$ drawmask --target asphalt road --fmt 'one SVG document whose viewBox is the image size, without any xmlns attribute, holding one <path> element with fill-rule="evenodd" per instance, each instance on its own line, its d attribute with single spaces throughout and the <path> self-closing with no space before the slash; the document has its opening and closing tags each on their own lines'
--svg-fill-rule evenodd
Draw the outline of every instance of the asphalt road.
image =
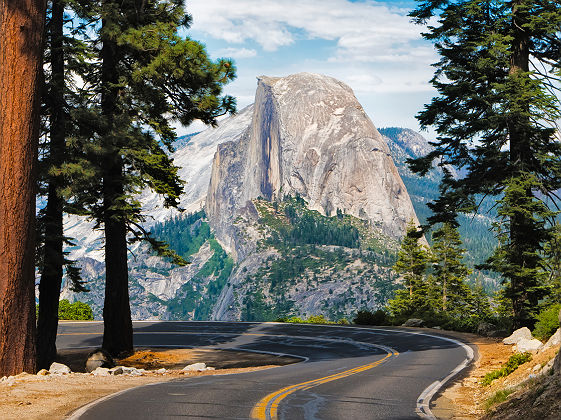
<svg viewBox="0 0 561 420">
<path fill-rule="evenodd" d="M 339 419 L 401 419 L 433 418 L 429 406 L 432 397 L 448 379 L 468 363 L 473 354 L 469 347 L 450 339 L 397 328 L 360 328 L 328 326 L 259 323 L 186 322 L 134 322 L 135 346 L 171 346 L 233 349 L 299 356 L 302 362 L 272 369 L 233 375 L 220 375 L 181 379 L 132 389 L 79 410 L 73 418 L 88 419 L 174 419 L 178 418 L 203 419 Z M 56 345 L 60 348 L 95 347 L 101 345 L 102 323 L 61 323 Z"/>
</svg>

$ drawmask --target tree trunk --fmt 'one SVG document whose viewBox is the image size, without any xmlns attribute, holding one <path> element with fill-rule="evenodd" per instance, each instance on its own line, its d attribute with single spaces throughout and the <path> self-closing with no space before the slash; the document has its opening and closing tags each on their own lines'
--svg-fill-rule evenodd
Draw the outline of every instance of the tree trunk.
<svg viewBox="0 0 561 420">
<path fill-rule="evenodd" d="M 116 163 L 108 163 L 108 169 L 103 181 L 104 199 L 106 209 L 104 217 L 105 237 L 105 254 L 106 276 L 105 296 L 103 313 L 104 325 L 103 348 L 110 352 L 113 356 L 118 356 L 131 353 L 133 349 L 133 336 L 129 297 L 126 230 L 125 220 L 116 212 L 109 210 L 108 206 L 115 204 L 115 199 L 123 193 L 123 185 L 121 159 L 119 158 Z"/>
<path fill-rule="evenodd" d="M 63 271 L 64 258 L 63 251 L 63 201 L 57 190 L 61 185 L 60 176 L 50 175 L 48 179 L 48 199 L 45 216 L 45 238 L 41 280 L 39 287 L 39 311 L 37 343 L 37 369 L 48 368 L 56 356 L 56 337 L 58 325 L 58 310 Z M 60 0 L 52 0 L 52 12 L 50 36 L 51 50 L 51 64 L 52 78 L 49 96 L 51 112 L 50 125 L 50 141 L 49 166 L 58 166 L 64 161 L 66 132 L 65 128 L 64 73 L 63 22 L 64 6 Z"/>
<path fill-rule="evenodd" d="M 521 12 L 520 7 L 525 0 L 514 0 L 512 4 L 513 20 L 513 38 L 509 74 L 513 77 L 528 72 L 530 59 L 529 44 L 529 37 L 523 25 L 527 18 L 526 12 Z M 526 169 L 525 161 L 533 155 L 529 149 L 529 141 L 527 129 L 529 125 L 528 117 L 514 116 L 511 120 L 508 127 L 510 143 L 510 150 L 511 172 L 513 178 L 520 177 Z M 510 243 L 518 265 L 529 269 L 535 268 L 535 264 L 525 258 L 525 249 L 532 239 L 527 237 L 527 229 L 532 223 L 525 214 L 519 212 L 510 217 Z M 515 329 L 526 326 L 533 330 L 532 319 L 528 312 L 528 300 L 532 296 L 526 291 L 530 285 L 525 283 L 524 279 L 513 277 L 510 284 L 514 314 L 513 321 Z M 529 188 L 526 192 L 526 197 L 533 197 L 533 192 Z M 538 301 L 534 299 L 533 305 L 537 305 Z M 530 278 L 530 283 L 534 282 Z M 529 111 L 529 103 L 527 107 Z"/>
<path fill-rule="evenodd" d="M 35 174 L 39 121 L 39 86 L 42 58 L 42 45 L 45 14 L 44 0 L 0 0 L 0 376 L 35 371 L 35 298 L 34 294 L 35 210 Z"/>
<path fill-rule="evenodd" d="M 126 230 L 126 219 L 125 210 L 118 209 L 120 199 L 124 192 L 123 165 L 119 149 L 115 144 L 118 140 L 115 135 L 115 117 L 118 111 L 117 105 L 118 90 L 115 86 L 118 82 L 117 64 L 118 60 L 118 48 L 115 42 L 102 31 L 102 95 L 101 104 L 103 116 L 106 120 L 108 128 L 104 136 L 105 161 L 103 163 L 103 205 L 104 209 L 103 218 L 105 233 L 105 254 L 106 276 L 105 297 L 103 313 L 104 321 L 104 328 L 103 347 L 114 356 L 131 353 L 133 349 L 133 335 L 128 286 L 128 274 Z M 105 28 L 108 22 L 104 19 L 102 24 Z"/>
</svg>

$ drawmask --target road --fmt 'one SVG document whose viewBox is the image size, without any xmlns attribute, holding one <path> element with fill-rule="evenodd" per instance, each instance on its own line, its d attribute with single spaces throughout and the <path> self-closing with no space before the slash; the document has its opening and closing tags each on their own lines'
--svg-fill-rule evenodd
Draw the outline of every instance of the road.
<svg viewBox="0 0 561 420">
<path fill-rule="evenodd" d="M 446 381 L 469 363 L 473 356 L 472 348 L 450 339 L 416 332 L 402 328 L 370 328 L 262 323 L 188 322 L 134 322 L 135 346 L 167 346 L 236 349 L 291 355 L 302 358 L 302 362 L 276 368 L 234 375 L 220 375 L 188 378 L 135 388 L 81 409 L 72 419 L 174 419 L 178 418 L 201 419 L 319 419 L 323 420 L 338 419 L 403 419 L 433 418 L 429 405 L 434 395 Z M 97 347 L 101 345 L 102 323 L 61 323 L 57 343 L 58 348 Z"/>
</svg>

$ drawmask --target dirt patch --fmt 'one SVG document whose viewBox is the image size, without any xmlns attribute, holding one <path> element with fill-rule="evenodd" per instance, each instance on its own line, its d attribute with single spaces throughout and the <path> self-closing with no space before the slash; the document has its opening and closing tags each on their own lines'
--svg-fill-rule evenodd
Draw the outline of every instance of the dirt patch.
<svg viewBox="0 0 561 420">
<path fill-rule="evenodd" d="M 74 373 L 61 376 L 52 375 L 42 376 L 23 373 L 0 383 L 0 419 L 6 420 L 37 419 L 62 419 L 69 413 L 86 404 L 107 395 L 136 386 L 194 376 L 238 373 L 264 369 L 293 363 L 300 360 L 295 358 L 237 351 L 215 350 L 140 348 L 130 357 L 117 362 L 121 365 L 149 370 L 142 376 L 95 376 L 85 373 L 85 361 L 90 349 L 68 350 L 60 353 L 57 361 L 68 365 Z M 184 373 L 181 370 L 185 365 L 203 362 L 217 370 Z M 154 370 L 165 368 L 166 372 L 157 374 Z"/>
<path fill-rule="evenodd" d="M 543 366 L 554 357 L 559 349 L 552 348 L 540 353 L 534 354 L 532 360 L 522 365 L 508 376 L 494 380 L 490 386 L 483 386 L 481 382 L 486 373 L 501 368 L 512 354 L 512 346 L 503 344 L 501 339 L 482 337 L 474 334 L 446 332 L 448 335 L 476 345 L 478 350 L 477 359 L 469 371 L 462 374 L 448 386 L 446 390 L 434 401 L 434 405 L 431 409 L 436 417 L 440 419 L 468 420 L 475 419 L 481 419 L 486 413 L 485 402 L 499 390 L 516 388 L 536 374 L 537 370 Z M 517 419 L 522 417 L 511 417 Z"/>
</svg>

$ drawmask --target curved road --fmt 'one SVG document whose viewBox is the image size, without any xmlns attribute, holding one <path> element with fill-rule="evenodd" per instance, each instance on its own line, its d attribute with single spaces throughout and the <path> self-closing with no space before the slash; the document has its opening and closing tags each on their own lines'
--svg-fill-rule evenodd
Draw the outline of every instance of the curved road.
<svg viewBox="0 0 561 420">
<path fill-rule="evenodd" d="M 232 349 L 299 356 L 303 362 L 276 368 L 234 375 L 219 375 L 188 378 L 134 388 L 80 409 L 70 418 L 89 419 L 174 419 L 178 418 L 201 419 L 346 419 L 401 419 L 434 418 L 429 408 L 430 400 L 446 381 L 469 363 L 474 356 L 471 348 L 452 339 L 420 333 L 401 328 L 371 328 L 263 323 L 190 322 L 134 322 L 135 346 L 169 346 Z M 60 323 L 57 344 L 58 348 L 100 347 L 103 323 Z"/>
</svg>

